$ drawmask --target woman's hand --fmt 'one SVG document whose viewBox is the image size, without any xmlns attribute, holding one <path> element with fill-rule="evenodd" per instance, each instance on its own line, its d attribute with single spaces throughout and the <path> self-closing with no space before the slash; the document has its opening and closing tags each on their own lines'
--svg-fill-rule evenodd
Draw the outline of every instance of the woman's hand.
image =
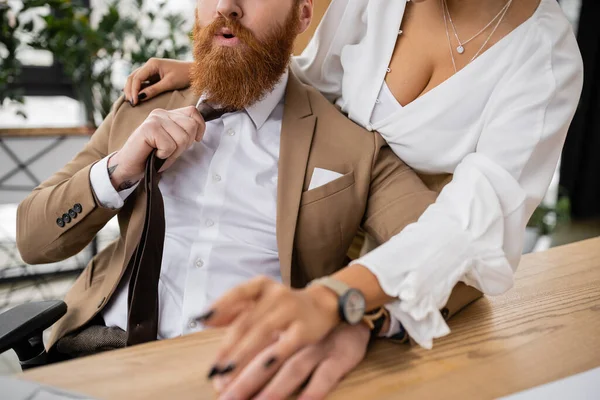
<svg viewBox="0 0 600 400">
<path fill-rule="evenodd" d="M 268 369 L 283 363 L 302 348 L 319 342 L 325 337 L 341 322 L 338 312 L 338 296 L 332 291 L 319 285 L 300 290 L 291 289 L 266 277 L 258 277 L 230 291 L 214 304 L 210 311 L 199 319 L 206 327 L 219 327 L 230 326 L 227 330 L 209 377 L 223 375 L 242 370 L 260 353 L 269 346 L 264 367 Z"/>
<path fill-rule="evenodd" d="M 233 399 L 242 400 L 252 398 L 256 400 L 269 399 L 286 399 L 294 393 L 311 377 L 298 399 L 322 399 L 335 388 L 342 378 L 359 364 L 365 356 L 370 334 L 368 328 L 363 324 L 352 326 L 344 324 L 339 326 L 324 339 L 317 344 L 305 347 L 295 354 L 288 361 L 274 363 L 268 368 L 264 367 L 271 357 L 273 345 L 264 350 L 245 368 L 237 374 L 233 373 L 229 375 L 215 378 L 213 384 L 222 400 Z"/>
<path fill-rule="evenodd" d="M 151 58 L 141 67 L 133 71 L 128 78 L 124 90 L 126 100 L 134 106 L 141 100 L 147 100 L 167 91 L 186 88 L 190 85 L 190 69 L 193 63 L 175 60 Z M 145 86 L 141 92 L 142 86 Z"/>
</svg>

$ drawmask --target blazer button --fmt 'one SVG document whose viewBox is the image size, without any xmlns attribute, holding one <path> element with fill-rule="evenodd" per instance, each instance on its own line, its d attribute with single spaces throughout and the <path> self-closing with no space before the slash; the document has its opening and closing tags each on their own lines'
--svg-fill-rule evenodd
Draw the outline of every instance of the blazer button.
<svg viewBox="0 0 600 400">
<path fill-rule="evenodd" d="M 63 214 L 62 218 L 65 223 L 70 223 L 71 221 L 71 216 L 70 218 L 69 214 L 65 213 L 66 214 Z"/>
<path fill-rule="evenodd" d="M 78 213 L 72 209 L 70 209 L 68 213 L 71 218 L 73 219 L 77 218 Z"/>
<path fill-rule="evenodd" d="M 441 314 L 444 319 L 444 320 L 448 320 L 449 315 L 449 311 L 448 308 L 444 308 L 441 310 Z"/>
<path fill-rule="evenodd" d="M 101 308 L 104 303 L 105 299 L 106 301 L 106 296 L 105 298 L 104 296 L 98 305 L 97 308 Z"/>
<path fill-rule="evenodd" d="M 83 209 L 82 210 L 82 205 L 78 203 L 73 206 L 73 210 L 77 213 L 82 213 Z"/>
<path fill-rule="evenodd" d="M 63 228 L 65 225 L 65 223 L 62 218 L 57 218 L 56 222 L 59 227 Z"/>
</svg>

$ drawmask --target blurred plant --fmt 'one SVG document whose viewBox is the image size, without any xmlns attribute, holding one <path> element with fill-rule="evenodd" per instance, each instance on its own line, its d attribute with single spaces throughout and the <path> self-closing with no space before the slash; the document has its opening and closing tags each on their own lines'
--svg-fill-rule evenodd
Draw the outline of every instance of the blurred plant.
<svg viewBox="0 0 600 400">
<path fill-rule="evenodd" d="M 544 204 L 540 205 L 534 212 L 527 225 L 529 227 L 536 228 L 541 236 L 548 235 L 554 232 L 557 227 L 570 221 L 570 199 L 566 196 L 560 196 L 555 206 L 552 207 Z"/>
<path fill-rule="evenodd" d="M 28 45 L 34 49 L 50 51 L 62 66 L 65 74 L 71 79 L 75 93 L 84 106 L 88 125 L 94 126 L 106 117 L 112 105 L 121 93 L 122 88 L 113 86 L 113 76 L 119 61 L 129 62 L 135 66 L 152 57 L 179 58 L 189 53 L 189 40 L 183 28 L 185 20 L 181 15 L 165 14 L 165 2 L 159 4 L 156 11 L 151 11 L 144 0 L 122 1 L 112 0 L 101 15 L 94 15 L 94 11 L 77 0 L 25 0 L 19 14 L 38 8 L 51 9 L 49 14 L 42 16 L 37 15 L 31 18 L 40 18 L 44 21 L 40 30 L 33 31 L 33 20 L 28 21 L 22 27 L 31 33 Z M 135 6 L 135 15 L 124 15 L 119 11 L 119 7 L 129 5 Z M 160 24 L 166 28 L 161 33 Z"/>
<path fill-rule="evenodd" d="M 20 27 L 20 22 L 15 14 L 6 1 L 0 1 L 0 107 L 16 103 L 21 105 L 24 103 L 23 92 L 14 86 L 15 80 L 19 75 L 21 71 L 21 64 L 17 58 L 17 50 L 20 44 L 20 40 L 15 33 Z M 27 117 L 19 106 L 15 112 L 25 118 Z"/>
</svg>

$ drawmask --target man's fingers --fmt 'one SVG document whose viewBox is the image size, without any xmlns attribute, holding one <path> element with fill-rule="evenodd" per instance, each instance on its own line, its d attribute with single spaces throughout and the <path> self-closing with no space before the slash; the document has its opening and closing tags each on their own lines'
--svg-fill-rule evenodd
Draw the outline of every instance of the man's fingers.
<svg viewBox="0 0 600 400">
<path fill-rule="evenodd" d="M 280 364 L 272 361 L 267 369 L 265 366 L 269 361 L 269 353 L 270 347 L 268 347 L 256 357 L 240 372 L 238 376 L 217 376 L 213 381 L 214 388 L 225 398 L 229 397 L 242 400 L 250 398 L 264 386 L 276 373 Z"/>
<path fill-rule="evenodd" d="M 157 149 L 156 156 L 161 159 L 167 159 L 175 152 L 177 148 L 177 144 L 169 134 L 169 133 L 162 128 L 161 122 L 157 121 L 153 123 L 154 129 L 146 134 L 146 141 L 150 147 Z"/>
<path fill-rule="evenodd" d="M 286 330 L 287 324 L 280 310 L 276 310 L 273 314 L 265 317 L 260 325 L 252 324 L 257 318 L 253 311 L 244 315 L 230 327 L 222 343 L 216 359 L 216 365 L 223 367 L 229 365 L 233 365 L 237 369 L 244 368 L 251 360 L 268 346 L 279 339 L 279 335 L 273 332 L 282 332 Z M 284 361 L 288 357 L 281 357 L 279 361 Z"/>
<path fill-rule="evenodd" d="M 206 127 L 205 122 L 201 115 L 198 112 L 195 107 L 191 106 L 180 109 L 173 110 L 169 112 L 172 119 L 176 121 L 179 121 L 183 124 L 179 124 L 191 134 L 194 140 L 199 141 L 201 140 L 204 134 Z"/>
<path fill-rule="evenodd" d="M 272 346 L 269 358 L 279 362 L 284 362 L 293 356 L 294 354 L 307 345 L 304 335 L 300 326 L 296 324 L 293 324 L 280 334 L 276 343 Z M 244 353 L 236 356 L 239 357 L 245 357 Z M 248 352 L 252 352 L 252 350 L 245 350 Z"/>
<path fill-rule="evenodd" d="M 304 390 L 298 400 L 316 400 L 323 399 L 338 385 L 342 378 L 356 366 L 356 364 L 350 363 L 346 360 L 340 358 L 336 359 L 332 358 L 327 358 L 320 364 L 314 372 L 307 386 Z"/>
<path fill-rule="evenodd" d="M 159 109 L 153 110 L 151 115 L 159 120 L 163 128 L 171 135 L 172 135 L 178 146 L 182 146 L 186 147 L 181 151 L 184 151 L 192 145 L 195 138 L 197 126 L 196 122 L 192 119 L 179 114 L 175 114 L 170 111 Z"/>
<path fill-rule="evenodd" d="M 199 123 L 205 124 L 203 123 L 205 123 L 204 119 L 195 106 L 188 106 L 181 108 L 172 110 L 172 112 L 181 114 L 189 117 L 192 118 Z"/>
<path fill-rule="evenodd" d="M 292 395 L 308 378 L 325 356 L 323 349 L 320 345 L 315 345 L 304 348 L 293 356 L 287 361 L 281 367 L 275 376 L 261 392 L 256 399 L 285 399 Z M 276 367 L 265 368 L 267 371 Z"/>
<path fill-rule="evenodd" d="M 163 128 L 176 144 L 176 149 L 172 153 L 166 160 L 164 164 L 161 168 L 159 172 L 161 172 L 167 169 L 180 157 L 183 152 L 189 148 L 193 140 L 182 128 L 170 119 L 164 119 L 160 121 L 163 127 Z M 158 151 L 157 154 L 158 158 L 162 158 Z"/>
<path fill-rule="evenodd" d="M 189 117 L 184 116 L 180 114 L 168 113 L 167 118 L 181 128 L 187 135 L 189 137 L 190 145 L 194 142 L 198 132 L 198 125 L 196 121 Z"/>
</svg>

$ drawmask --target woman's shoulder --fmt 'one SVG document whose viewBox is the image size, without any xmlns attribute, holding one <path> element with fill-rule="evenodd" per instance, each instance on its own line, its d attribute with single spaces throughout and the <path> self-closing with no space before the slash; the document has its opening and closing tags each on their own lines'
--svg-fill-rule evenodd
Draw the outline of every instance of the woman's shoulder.
<svg viewBox="0 0 600 400">
<path fill-rule="evenodd" d="M 574 49 L 578 48 L 575 36 L 571 22 L 567 18 L 558 2 L 554 0 L 541 0 L 536 10 L 531 18 L 531 30 L 538 35 L 532 35 L 531 39 L 539 41 L 545 41 L 554 46 L 562 43 Z"/>
<path fill-rule="evenodd" d="M 558 2 L 554 0 L 537 0 L 538 5 L 532 15 L 520 26 L 516 30 L 513 42 L 515 46 L 510 46 L 506 49 L 511 52 L 513 70 L 520 70 L 529 65 L 536 65 L 535 60 L 539 60 L 548 64 L 551 70 L 558 66 L 567 66 L 574 70 L 582 70 L 582 60 L 578 44 L 571 24 L 563 12 Z M 535 0 L 531 0 L 535 4 Z"/>
</svg>

